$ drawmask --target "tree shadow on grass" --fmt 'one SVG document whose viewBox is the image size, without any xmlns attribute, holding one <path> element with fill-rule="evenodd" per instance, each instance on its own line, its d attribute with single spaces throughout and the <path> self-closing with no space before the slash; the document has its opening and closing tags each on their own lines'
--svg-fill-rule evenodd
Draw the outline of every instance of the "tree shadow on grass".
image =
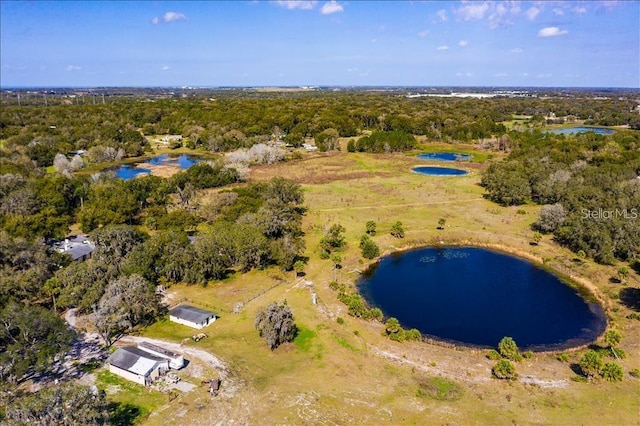
<svg viewBox="0 0 640 426">
<path fill-rule="evenodd" d="M 621 289 L 619 293 L 620 300 L 622 304 L 628 308 L 640 313 L 640 288 L 630 287 L 626 287 Z"/>
<path fill-rule="evenodd" d="M 576 375 L 580 376 L 584 376 L 584 374 L 579 364 L 577 363 L 572 363 L 570 364 L 570 368 Z"/>
<path fill-rule="evenodd" d="M 640 275 L 640 261 L 635 261 L 631 266 L 632 270 L 636 272 L 636 274 Z"/>
<path fill-rule="evenodd" d="M 111 402 L 108 407 L 110 418 L 110 424 L 121 426 L 133 426 L 142 414 L 139 407 L 129 403 Z"/>
</svg>

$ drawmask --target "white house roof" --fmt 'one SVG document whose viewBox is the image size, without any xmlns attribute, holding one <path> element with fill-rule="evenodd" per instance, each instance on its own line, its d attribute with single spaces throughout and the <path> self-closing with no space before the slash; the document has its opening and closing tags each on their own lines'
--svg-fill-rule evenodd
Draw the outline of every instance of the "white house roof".
<svg viewBox="0 0 640 426">
<path fill-rule="evenodd" d="M 188 305 L 179 305 L 169 311 L 169 315 L 178 318 L 195 323 L 199 323 L 203 322 L 212 316 L 217 316 L 214 312 L 209 311 Z"/>
<path fill-rule="evenodd" d="M 133 346 L 129 346 L 120 348 L 110 356 L 107 360 L 108 363 L 117 367 L 142 376 L 147 376 L 156 366 L 158 362 L 162 362 L 166 361 L 162 357 L 155 356 L 143 350 Z"/>
</svg>

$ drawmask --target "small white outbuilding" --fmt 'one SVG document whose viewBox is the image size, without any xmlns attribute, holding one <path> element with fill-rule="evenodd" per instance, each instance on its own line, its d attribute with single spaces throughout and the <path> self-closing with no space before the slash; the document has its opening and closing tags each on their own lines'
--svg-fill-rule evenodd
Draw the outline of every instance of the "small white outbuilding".
<svg viewBox="0 0 640 426">
<path fill-rule="evenodd" d="M 216 321 L 216 313 L 195 307 L 182 304 L 184 305 L 179 305 L 169 311 L 169 317 L 171 321 L 197 329 L 201 329 Z"/>
<path fill-rule="evenodd" d="M 108 367 L 110 372 L 147 387 L 164 372 L 169 369 L 169 363 L 168 359 L 157 356 L 134 346 L 121 347 L 113 353 L 107 360 Z"/>
</svg>

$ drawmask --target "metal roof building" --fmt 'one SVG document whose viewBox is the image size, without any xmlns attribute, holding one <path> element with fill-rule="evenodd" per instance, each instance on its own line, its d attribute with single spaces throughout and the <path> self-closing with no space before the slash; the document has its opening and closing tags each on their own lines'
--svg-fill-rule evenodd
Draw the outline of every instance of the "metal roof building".
<svg viewBox="0 0 640 426">
<path fill-rule="evenodd" d="M 70 255 L 73 261 L 77 261 L 80 262 L 86 260 L 91 257 L 91 254 L 95 248 L 95 244 L 88 239 L 86 235 L 77 235 L 79 236 L 68 237 L 63 241 L 59 241 L 53 244 L 53 246 L 58 252 Z"/>
<path fill-rule="evenodd" d="M 193 328 L 200 329 L 216 321 L 216 313 L 188 305 L 179 305 L 169 311 L 169 317 L 171 321 L 185 325 Z"/>
<path fill-rule="evenodd" d="M 162 370 L 169 370 L 169 360 L 165 358 L 155 355 L 134 346 L 121 347 L 113 353 L 107 360 L 110 372 L 121 376 L 127 379 L 146 386 L 159 376 Z"/>
</svg>

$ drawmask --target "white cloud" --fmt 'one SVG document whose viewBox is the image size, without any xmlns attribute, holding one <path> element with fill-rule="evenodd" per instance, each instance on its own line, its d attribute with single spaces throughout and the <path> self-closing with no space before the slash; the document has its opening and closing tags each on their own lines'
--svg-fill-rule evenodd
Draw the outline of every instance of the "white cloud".
<svg viewBox="0 0 640 426">
<path fill-rule="evenodd" d="M 273 2 L 273 3 L 281 7 L 283 7 L 289 10 L 299 9 L 302 10 L 310 10 L 314 9 L 315 5 L 317 4 L 317 0 L 304 1 L 306 0 L 277 0 Z"/>
<path fill-rule="evenodd" d="M 519 54 L 523 52 L 523 49 L 519 48 L 515 48 L 510 50 L 510 53 Z"/>
<path fill-rule="evenodd" d="M 495 77 L 507 77 L 508 75 L 507 73 L 502 72 L 494 74 Z"/>
<path fill-rule="evenodd" d="M 606 10 L 610 12 L 611 11 L 621 3 L 620 1 L 616 0 L 603 0 L 598 3 L 598 8 L 600 9 L 601 8 Z"/>
<path fill-rule="evenodd" d="M 529 20 L 534 20 L 543 12 L 543 2 L 533 2 L 535 5 L 523 9 L 524 2 L 508 0 L 504 1 L 490 1 L 463 1 L 461 6 L 453 9 L 453 13 L 459 21 L 474 21 L 481 20 L 485 21 L 488 27 L 492 29 L 513 25 L 517 19 L 525 18 Z"/>
<path fill-rule="evenodd" d="M 446 21 L 448 19 L 446 10 L 442 9 L 441 9 L 436 12 L 436 16 L 442 21 Z"/>
<path fill-rule="evenodd" d="M 418 33 L 418 36 L 421 38 L 425 38 L 430 32 L 429 30 L 423 30 Z"/>
<path fill-rule="evenodd" d="M 441 51 L 445 51 L 449 49 L 450 48 L 446 45 L 438 46 L 436 50 Z"/>
<path fill-rule="evenodd" d="M 559 16 L 563 16 L 564 14 L 564 10 L 560 8 L 554 8 L 553 11 L 555 15 Z"/>
<path fill-rule="evenodd" d="M 79 66 L 69 65 L 64 69 L 67 71 L 75 71 L 80 70 L 83 68 Z"/>
<path fill-rule="evenodd" d="M 538 33 L 538 37 L 554 37 L 568 34 L 568 30 L 561 30 L 557 27 L 548 27 L 541 29 Z"/>
<path fill-rule="evenodd" d="M 165 65 L 165 66 L 162 67 L 162 70 L 165 71 L 169 70 L 170 68 L 170 67 Z"/>
<path fill-rule="evenodd" d="M 455 74 L 457 75 L 455 76 L 460 77 L 472 77 L 473 75 L 472 73 L 468 72 L 465 73 L 459 72 Z"/>
<path fill-rule="evenodd" d="M 335 0 L 331 0 L 331 1 L 326 2 L 321 9 L 321 13 L 325 15 L 341 12 L 344 10 L 343 6 L 339 4 Z"/>
<path fill-rule="evenodd" d="M 489 9 L 489 4 L 485 2 L 481 3 L 470 3 L 466 4 L 455 10 L 456 15 L 461 19 L 465 21 L 474 20 L 478 20 L 483 19 L 486 13 Z"/>
<path fill-rule="evenodd" d="M 161 17 L 155 17 L 151 20 L 153 24 L 167 23 L 182 20 L 187 20 L 187 18 L 184 14 L 176 12 L 173 12 L 169 11 L 171 12 L 167 12 Z"/>
<path fill-rule="evenodd" d="M 464 47 L 468 45 L 468 40 L 460 40 L 458 44 L 460 47 Z"/>
<path fill-rule="evenodd" d="M 170 22 L 180 20 L 186 20 L 186 16 L 185 15 L 181 13 L 172 12 L 168 12 L 163 17 L 165 22 Z"/>
<path fill-rule="evenodd" d="M 525 13 L 526 17 L 530 20 L 534 20 L 538 15 L 540 13 L 540 9 L 534 6 L 534 7 L 529 8 Z"/>
<path fill-rule="evenodd" d="M 580 6 L 578 6 L 574 8 L 574 12 L 581 15 L 586 13 L 587 11 L 586 7 Z"/>
</svg>

